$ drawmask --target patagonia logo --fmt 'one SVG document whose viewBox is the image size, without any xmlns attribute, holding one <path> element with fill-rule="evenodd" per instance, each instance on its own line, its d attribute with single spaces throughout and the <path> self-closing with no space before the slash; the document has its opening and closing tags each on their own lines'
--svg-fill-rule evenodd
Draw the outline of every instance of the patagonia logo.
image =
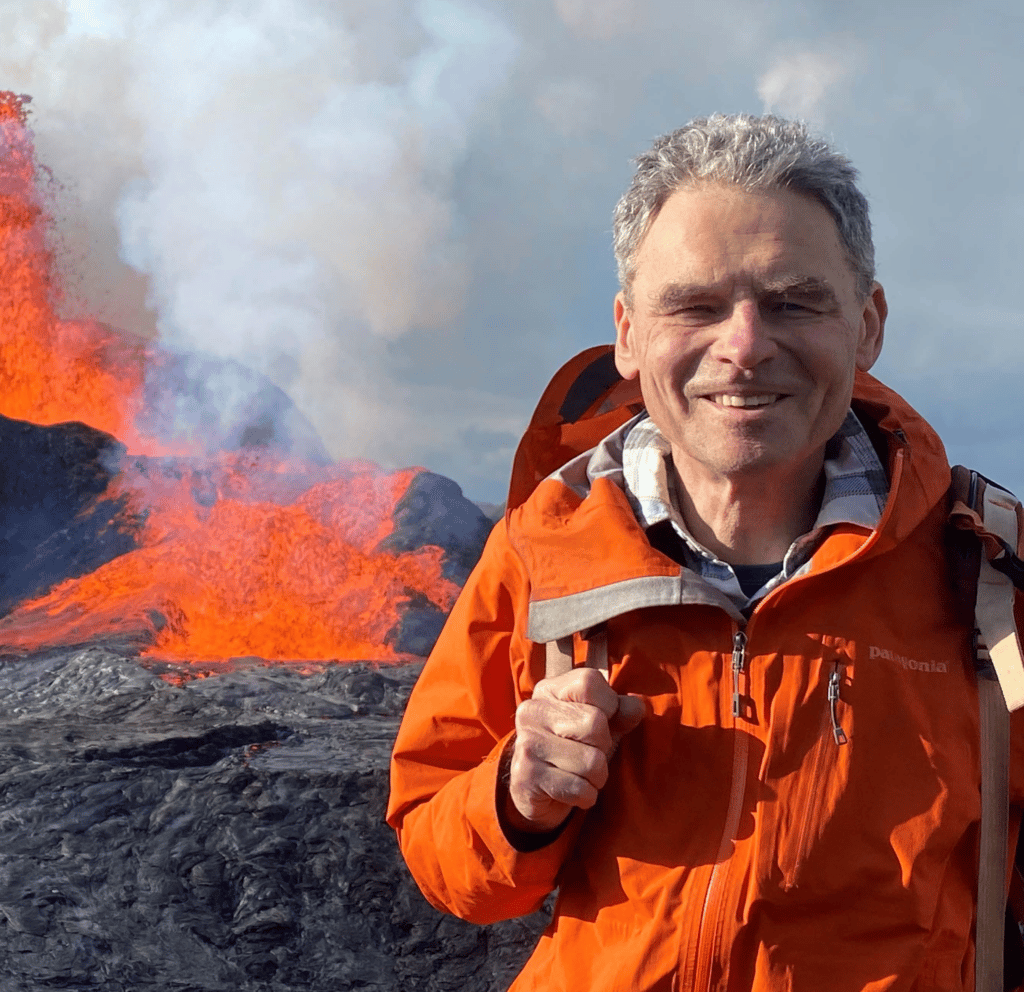
<svg viewBox="0 0 1024 992">
<path fill-rule="evenodd" d="M 871 645 L 869 649 L 869 659 L 879 658 L 896 663 L 906 670 L 936 673 L 947 673 L 947 666 L 946 662 L 926 661 L 921 661 L 901 655 L 886 649 Z"/>
</svg>

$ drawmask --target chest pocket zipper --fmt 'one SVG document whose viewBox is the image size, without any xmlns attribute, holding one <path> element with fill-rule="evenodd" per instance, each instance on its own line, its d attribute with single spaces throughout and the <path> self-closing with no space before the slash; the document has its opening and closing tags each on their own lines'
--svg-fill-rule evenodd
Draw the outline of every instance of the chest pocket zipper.
<svg viewBox="0 0 1024 992">
<path fill-rule="evenodd" d="M 828 686 L 828 702 L 834 740 L 837 745 L 843 745 L 848 743 L 848 738 L 839 720 L 838 713 L 838 703 L 840 699 L 840 691 L 842 679 L 842 667 L 840 662 L 836 662 L 829 677 Z"/>
<path fill-rule="evenodd" d="M 841 723 L 839 709 L 840 695 L 844 671 L 842 663 L 835 661 L 829 674 L 827 684 L 827 705 L 822 717 L 820 734 L 815 744 L 816 751 L 807 779 L 795 797 L 803 815 L 792 837 L 793 843 L 779 850 L 779 865 L 782 870 L 784 891 L 798 886 L 803 866 L 815 841 L 814 833 L 821 830 L 823 797 L 826 793 L 826 777 L 835 771 L 841 745 L 848 745 L 849 739 Z"/>
</svg>

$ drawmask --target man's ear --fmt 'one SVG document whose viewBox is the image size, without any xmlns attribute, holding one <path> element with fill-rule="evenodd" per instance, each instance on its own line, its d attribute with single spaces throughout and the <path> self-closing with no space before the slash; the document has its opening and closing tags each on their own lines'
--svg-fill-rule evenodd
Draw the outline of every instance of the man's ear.
<svg viewBox="0 0 1024 992">
<path fill-rule="evenodd" d="M 865 302 L 861 320 L 861 332 L 856 357 L 856 365 L 859 370 L 867 372 L 874 364 L 883 348 L 884 330 L 888 309 L 883 287 L 875 281 L 870 295 Z"/>
<path fill-rule="evenodd" d="M 636 353 L 630 310 L 624 293 L 620 291 L 615 297 L 614 306 L 614 320 L 616 328 L 615 355 L 615 363 L 618 371 L 623 378 L 628 380 L 636 378 L 639 373 L 639 357 Z"/>
</svg>

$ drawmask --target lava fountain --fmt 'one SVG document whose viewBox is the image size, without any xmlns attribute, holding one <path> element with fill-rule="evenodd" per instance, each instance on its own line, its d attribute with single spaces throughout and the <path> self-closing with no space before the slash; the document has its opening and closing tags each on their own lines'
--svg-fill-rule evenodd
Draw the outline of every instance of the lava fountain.
<svg viewBox="0 0 1024 992">
<path fill-rule="evenodd" d="M 96 471 L 108 473 L 107 487 L 91 496 L 90 512 L 106 514 L 102 527 L 123 537 L 108 560 L 87 571 L 74 570 L 17 604 L 0 621 L 0 652 L 14 653 L 92 642 L 120 634 L 149 659 L 194 663 L 253 657 L 273 661 L 408 660 L 411 653 L 399 634 L 407 614 L 430 618 L 428 628 L 448 611 L 488 529 L 488 521 L 449 482 L 415 467 L 390 474 L 369 462 L 327 463 L 326 457 L 301 458 L 258 418 L 236 436 L 230 451 L 197 433 L 183 435 L 158 409 L 168 384 L 153 384 L 183 366 L 181 358 L 98 322 L 58 319 L 59 279 L 47 238 L 49 225 L 23 97 L 4 92 L 0 97 L 0 318 L 5 340 L 0 355 L 0 416 L 37 425 L 85 424 L 111 437 L 98 442 Z M 411 534 L 417 517 L 432 522 L 428 536 Z M 441 502 L 426 507 L 430 490 Z M 436 536 L 443 532 L 451 539 L 446 547 Z"/>
</svg>

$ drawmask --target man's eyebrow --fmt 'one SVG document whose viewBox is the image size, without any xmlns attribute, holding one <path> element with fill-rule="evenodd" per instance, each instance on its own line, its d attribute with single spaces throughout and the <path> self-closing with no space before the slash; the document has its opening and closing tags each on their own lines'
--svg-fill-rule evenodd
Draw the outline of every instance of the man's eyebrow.
<svg viewBox="0 0 1024 992">
<path fill-rule="evenodd" d="M 790 295 L 838 306 L 838 298 L 835 290 L 829 282 L 820 278 L 807 276 L 795 276 L 769 280 L 757 287 L 760 295 L 786 296 Z"/>
<path fill-rule="evenodd" d="M 652 310 L 662 313 L 668 313 L 678 308 L 697 297 L 713 295 L 716 287 L 695 283 L 672 283 L 664 286 L 656 292 L 651 294 L 649 304 Z"/>
<path fill-rule="evenodd" d="M 837 294 L 831 284 L 825 280 L 810 276 L 781 276 L 756 283 L 755 290 L 757 296 L 782 296 L 791 295 L 835 306 L 839 306 Z M 654 312 L 669 313 L 696 299 L 714 296 L 722 290 L 719 286 L 696 283 L 669 283 L 651 295 L 649 305 Z"/>
</svg>

